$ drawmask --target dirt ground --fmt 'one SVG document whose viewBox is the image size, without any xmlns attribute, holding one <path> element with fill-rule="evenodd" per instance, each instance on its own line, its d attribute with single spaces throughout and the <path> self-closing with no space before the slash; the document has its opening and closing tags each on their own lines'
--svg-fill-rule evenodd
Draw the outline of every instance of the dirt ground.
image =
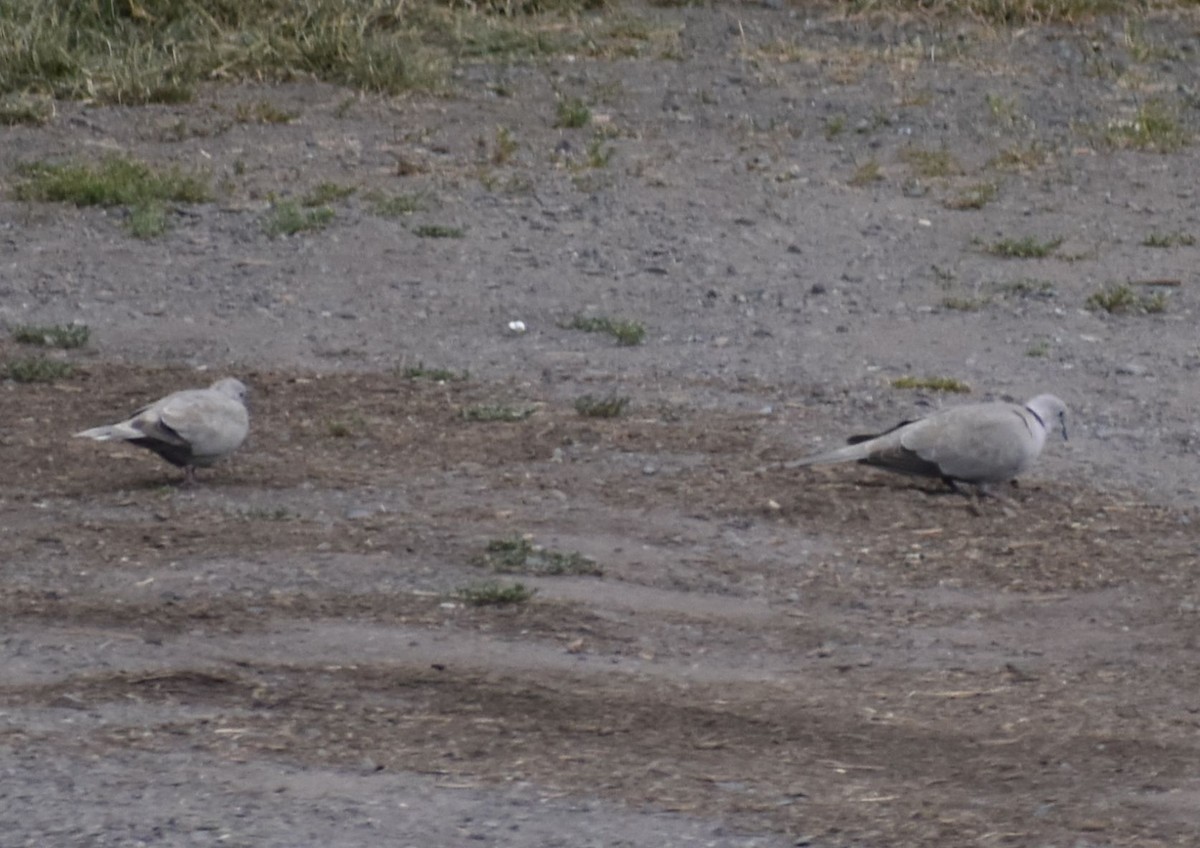
<svg viewBox="0 0 1200 848">
<path fill-rule="evenodd" d="M 801 5 L 630 8 L 653 48 L 632 57 L 463 66 L 453 96 L 379 100 L 316 84 L 211 89 L 191 105 L 126 109 L 63 103 L 48 127 L 0 129 L 0 174 L 39 157 L 97 157 L 111 151 L 208 170 L 224 186 L 220 202 L 178 209 L 169 235 L 139 242 L 122 230 L 122 212 L 0 200 L 0 323 L 88 323 L 89 346 L 62 353 L 76 371 L 53 384 L 0 382 L 0 841 L 6 846 L 797 846 L 882 848 L 1192 846 L 1200 842 L 1200 558 L 1197 402 L 1197 151 L 1128 149 L 1123 133 L 1147 102 L 1174 102 L 1187 132 L 1200 125 L 1200 18 L 1157 18 L 1133 32 L 1122 20 L 1001 32 L 969 22 L 818 15 Z M 1071 442 L 1055 441 L 1020 486 L 979 508 L 936 487 L 856 467 L 784 471 L 780 462 L 941 403 L 1056 392 L 1072 408 Z M 252 434 L 241 452 L 184 490 L 174 470 L 136 449 L 67 438 L 159 395 L 233 373 L 252 386 Z M 299 196 L 325 181 L 357 187 L 326 230 L 272 240 L 260 228 L 271 196 Z M 589 556 L 601 574 L 492 573 L 488 543 L 525 536 L 547 549 Z M 1087 310 L 1089 295 L 1120 282 L 1166 298 L 1161 313 Z M 523 605 L 471 607 L 456 592 L 486 579 L 518 580 L 537 593 Z M 648 331 L 638 347 L 567 328 L 577 313 L 638 320 Z M 962 400 L 891 388 L 905 374 L 956 377 L 974 390 Z M 425 207 L 398 221 L 373 214 L 366 190 L 422 194 Z M 1029 236 L 1063 241 L 1047 259 L 1000 258 L 986 246 Z M 585 129 L 555 128 L 556 96 L 584 97 L 595 117 Z M 573 406 L 582 394 L 630 398 L 621 418 L 583 418 Z M 266 102 L 297 115 L 289 124 L 238 123 L 236 105 Z M 472 421 L 470 412 L 498 405 L 531 411 L 521 421 Z M 916 151 L 951 154 L 955 167 L 922 173 Z M 985 181 L 997 195 L 975 210 L 957 200 Z M 439 381 L 405 376 L 417 364 L 466 377 Z M 612 159 L 585 167 L 597 126 Z M 419 238 L 420 225 L 461 227 L 462 238 Z M 517 140 L 511 157 L 497 156 L 498 126 Z M 6 363 L 31 350 L 4 340 Z M 880 179 L 853 179 L 874 162 Z"/>
</svg>

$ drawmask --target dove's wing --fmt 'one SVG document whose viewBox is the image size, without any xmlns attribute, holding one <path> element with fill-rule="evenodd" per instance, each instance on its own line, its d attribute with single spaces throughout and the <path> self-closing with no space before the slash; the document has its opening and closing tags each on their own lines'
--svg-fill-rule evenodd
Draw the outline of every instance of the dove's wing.
<svg viewBox="0 0 1200 848">
<path fill-rule="evenodd" d="M 195 458 L 218 458 L 238 449 L 248 433 L 249 422 L 247 410 L 241 402 L 222 393 L 211 390 L 191 390 L 177 393 L 152 406 L 139 420 L 144 422 L 143 431 L 146 435 L 171 444 L 186 444 Z"/>
</svg>

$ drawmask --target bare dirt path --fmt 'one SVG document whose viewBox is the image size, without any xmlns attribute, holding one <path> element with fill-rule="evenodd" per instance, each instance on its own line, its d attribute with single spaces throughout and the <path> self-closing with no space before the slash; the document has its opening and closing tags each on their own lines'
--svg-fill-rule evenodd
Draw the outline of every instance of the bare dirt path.
<svg viewBox="0 0 1200 848">
<path fill-rule="evenodd" d="M 113 151 L 205 168 L 232 183 L 222 202 L 185 209 L 167 237 L 143 243 L 122 232 L 119 212 L 0 201 L 0 320 L 13 324 L 85 321 L 94 332 L 71 377 L 51 384 L 0 382 L 0 831 L 4 845 L 887 846 L 1193 846 L 1200 837 L 1196 486 L 1196 247 L 1185 238 L 1157 248 L 1151 235 L 1197 233 L 1196 151 L 1127 149 L 1119 130 L 1151 98 L 1196 91 L 1196 21 L 1152 21 L 1153 60 L 1132 49 L 1120 22 L 1007 32 L 921 21 L 811 19 L 795 9 L 638 9 L 674 45 L 670 58 L 466 67 L 455 98 L 383 102 L 318 85 L 213 89 L 197 104 L 127 110 L 66 105 L 47 128 L 4 128 L 0 164 Z M 774 465 L 852 428 L 880 426 L 944 401 L 889 386 L 903 374 L 956 377 L 988 397 L 1054 390 L 1071 405 L 1075 429 L 1008 498 L 973 513 L 960 498 L 860 469 L 784 472 Z M 65 438 L 161 394 L 229 371 L 253 386 L 253 434 L 242 452 L 184 491 L 152 456 Z M 325 181 L 356 186 L 326 230 L 275 240 L 260 232 L 269 192 L 300 194 Z M 502 575 L 486 564 L 490 542 L 519 539 L 591 559 L 598 574 L 547 575 L 542 559 Z M 1168 279 L 1162 312 L 1110 314 L 1085 305 L 1104 286 Z M 646 340 L 632 347 L 564 326 L 578 313 L 643 322 Z M 491 578 L 537 590 L 520 605 L 472 607 L 457 593 Z M 299 115 L 285 126 L 223 122 L 236 103 L 268 101 Z M 586 131 L 554 128 L 555 92 L 587 98 L 597 119 Z M 399 221 L 374 214 L 366 190 L 423 195 L 424 207 Z M 1046 259 L 1004 259 L 986 248 L 1025 237 L 1063 241 Z M 594 420 L 575 413 L 577 397 L 629 397 L 623 417 Z M 582 167 L 597 125 L 613 156 L 601 167 Z M 981 209 L 954 208 L 982 183 L 996 188 Z M 469 375 L 433 381 L 405 373 L 419 364 Z M 510 159 L 495 159 L 498 125 L 519 140 Z M 462 238 L 420 238 L 420 225 L 460 227 Z M 515 421 L 471 420 L 501 407 L 530 413 Z M 1193 131 L 1197 113 L 1185 96 L 1177 120 Z M 5 363 L 29 351 L 4 341 Z M 922 169 L 941 152 L 954 167 Z M 874 161 L 880 180 L 855 179 Z"/>
</svg>

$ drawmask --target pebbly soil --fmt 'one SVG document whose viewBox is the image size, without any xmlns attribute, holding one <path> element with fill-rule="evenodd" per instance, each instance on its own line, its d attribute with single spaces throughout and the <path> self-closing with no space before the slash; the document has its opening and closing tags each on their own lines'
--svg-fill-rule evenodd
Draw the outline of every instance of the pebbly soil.
<svg viewBox="0 0 1200 848">
<path fill-rule="evenodd" d="M 151 242 L 126 235 L 122 212 L 0 200 L 0 319 L 9 325 L 83 321 L 93 330 L 69 377 L 50 384 L 0 382 L 0 750 L 0 828 L 5 846 L 625 846 L 1194 846 L 1200 836 L 1200 705 L 1196 386 L 1197 152 L 1130 149 L 1123 129 L 1155 97 L 1179 105 L 1181 126 L 1195 130 L 1200 26 L 1195 18 L 1153 18 L 1134 39 L 1122 20 L 1006 31 L 937 19 L 822 16 L 802 8 L 633 9 L 651 45 L 632 57 L 463 66 L 451 97 L 379 100 L 316 84 L 210 89 L 193 105 L 128 109 L 65 104 L 47 127 L 0 129 L 0 173 L 40 157 L 97 157 L 113 152 L 209 170 L 224 188 L 219 202 L 174 210 L 174 230 Z M 1057 393 L 1072 407 L 1071 442 L 1051 442 L 1038 467 L 1000 500 L 974 505 L 935 486 L 853 467 L 789 472 L 779 464 L 840 437 L 960 400 L 890 387 L 900 375 L 956 377 L 978 398 Z M 68 438 L 163 393 L 231 373 L 252 385 L 253 433 L 241 452 L 184 490 L 175 471 L 136 449 Z M 272 240 L 259 226 L 271 196 L 299 196 L 325 181 L 358 187 L 325 230 Z M 600 574 L 492 573 L 488 543 L 517 537 L 591 558 Z M 488 579 L 519 581 L 537 593 L 522 605 L 471 607 L 457 593 Z M 575 314 L 640 320 L 648 331 L 638 347 L 567 328 Z M 1119 283 L 1164 299 L 1162 312 L 1088 310 L 1089 295 Z M 424 207 L 399 220 L 374 215 L 367 190 L 422 194 Z M 1046 259 L 999 258 L 986 247 L 1025 236 L 1063 241 Z M 556 94 L 588 99 L 594 123 L 578 130 L 554 128 Z M 621 418 L 583 418 L 573 404 L 583 394 L 630 398 Z M 236 105 L 266 102 L 297 115 L 289 124 L 238 123 Z M 471 421 L 472 412 L 499 405 L 530 412 L 519 421 Z M 923 175 L 916 151 L 951 153 L 954 167 Z M 998 188 L 981 209 L 953 208 L 981 182 Z M 415 366 L 450 369 L 466 379 L 410 378 Z M 597 126 L 610 161 L 586 167 Z M 420 238 L 430 225 L 461 228 L 462 238 Z M 517 139 L 511 156 L 497 155 L 497 126 Z M 31 351 L 5 340 L 6 363 Z M 881 179 L 854 180 L 873 161 Z"/>
</svg>

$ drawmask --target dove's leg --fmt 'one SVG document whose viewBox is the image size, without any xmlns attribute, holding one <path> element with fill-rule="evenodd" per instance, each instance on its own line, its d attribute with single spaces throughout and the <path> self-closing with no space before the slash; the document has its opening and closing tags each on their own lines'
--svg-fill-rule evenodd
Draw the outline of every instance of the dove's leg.
<svg viewBox="0 0 1200 848">
<path fill-rule="evenodd" d="M 191 488 L 195 483 L 195 466 L 191 465 L 186 465 L 184 468 L 184 477 L 182 485 L 186 488 Z"/>
<path fill-rule="evenodd" d="M 954 478 L 943 476 L 941 479 L 943 483 L 947 485 L 954 493 L 962 495 L 966 497 L 971 497 L 971 493 L 962 488 Z"/>
</svg>

